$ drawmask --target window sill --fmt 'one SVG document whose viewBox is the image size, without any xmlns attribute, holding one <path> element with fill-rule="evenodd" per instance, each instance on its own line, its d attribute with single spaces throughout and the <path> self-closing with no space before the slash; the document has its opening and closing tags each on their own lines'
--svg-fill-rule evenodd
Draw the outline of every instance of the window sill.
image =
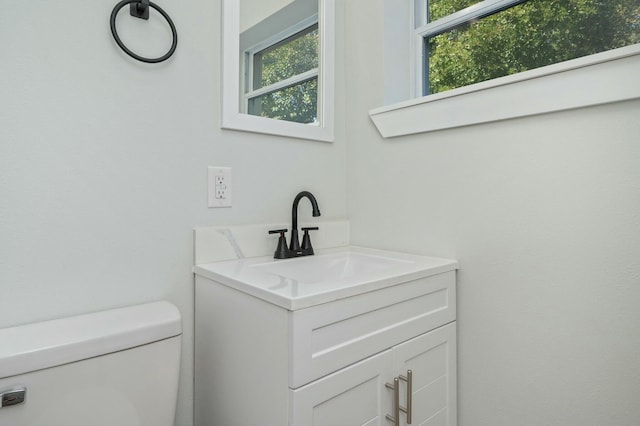
<svg viewBox="0 0 640 426">
<path fill-rule="evenodd" d="M 524 72 L 456 89 L 371 110 L 369 115 L 382 136 L 388 138 L 516 118 L 640 98 L 640 44 L 629 46 Z"/>
</svg>

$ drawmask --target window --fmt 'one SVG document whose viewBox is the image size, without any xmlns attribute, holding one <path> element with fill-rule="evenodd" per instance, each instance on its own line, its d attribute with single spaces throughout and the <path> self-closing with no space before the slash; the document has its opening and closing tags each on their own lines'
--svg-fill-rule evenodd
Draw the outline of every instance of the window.
<svg viewBox="0 0 640 426">
<path fill-rule="evenodd" d="M 472 0 L 384 0 L 384 105 L 369 111 L 369 116 L 382 136 L 388 138 L 460 127 L 639 99 L 638 71 L 640 67 L 640 0 L 519 0 L 488 0 L 480 2 Z M 515 38 L 506 34 L 517 34 L 520 38 L 516 57 L 540 57 L 547 48 L 556 52 L 571 51 L 571 55 L 557 55 L 554 63 L 532 61 L 520 68 L 502 68 L 502 74 L 488 76 L 479 72 L 485 64 L 514 64 L 504 48 Z M 467 75 L 471 78 L 440 90 L 432 71 L 437 59 L 442 59 L 446 76 Z M 488 30 L 466 40 L 468 44 L 459 43 L 465 24 L 473 30 L 489 18 L 496 20 L 495 33 Z M 500 32 L 502 21 L 509 23 L 509 11 L 533 7 L 530 16 L 520 17 L 508 27 L 510 31 Z M 458 45 L 460 56 L 444 55 L 447 32 Z M 598 49 L 590 49 L 601 34 L 609 34 L 609 42 L 603 41 Z M 483 50 L 476 46 L 482 46 L 487 57 L 474 61 L 473 49 Z M 556 29 L 543 24 L 556 22 Z"/>
<path fill-rule="evenodd" d="M 417 45 L 415 49 L 418 66 L 417 93 L 424 95 L 433 94 L 597 53 L 635 44 L 640 42 L 640 0 L 485 0 L 415 0 L 414 19 L 414 34 Z"/>
<path fill-rule="evenodd" d="M 245 82 L 244 109 L 249 114 L 264 117 L 307 124 L 318 123 L 318 20 L 316 15 L 245 51 Z"/>
</svg>

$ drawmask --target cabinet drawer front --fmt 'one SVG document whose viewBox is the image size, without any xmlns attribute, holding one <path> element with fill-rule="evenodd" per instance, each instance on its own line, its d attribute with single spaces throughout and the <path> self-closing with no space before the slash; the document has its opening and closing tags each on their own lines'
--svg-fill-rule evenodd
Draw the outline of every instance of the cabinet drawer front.
<svg viewBox="0 0 640 426">
<path fill-rule="evenodd" d="M 290 313 L 291 329 L 290 339 L 291 361 L 290 388 L 295 388 L 421 334 L 447 323 L 455 320 L 455 271 L 416 280 L 349 298 Z"/>
</svg>

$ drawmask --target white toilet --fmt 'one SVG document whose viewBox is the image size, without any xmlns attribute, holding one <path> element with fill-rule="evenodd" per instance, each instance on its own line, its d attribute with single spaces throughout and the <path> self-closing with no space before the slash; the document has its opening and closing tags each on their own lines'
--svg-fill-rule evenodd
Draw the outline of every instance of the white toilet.
<svg viewBox="0 0 640 426">
<path fill-rule="evenodd" d="M 174 422 L 178 384 L 182 328 L 180 313 L 174 305 L 164 301 L 9 328 L 0 329 L 0 426 L 173 426 Z"/>
</svg>

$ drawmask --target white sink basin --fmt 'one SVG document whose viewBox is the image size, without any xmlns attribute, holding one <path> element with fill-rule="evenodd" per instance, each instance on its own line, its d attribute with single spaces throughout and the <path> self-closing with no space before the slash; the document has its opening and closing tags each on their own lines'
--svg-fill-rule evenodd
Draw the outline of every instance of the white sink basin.
<svg viewBox="0 0 640 426">
<path fill-rule="evenodd" d="M 421 278 L 457 269 L 457 262 L 452 260 L 414 255 L 349 246 L 338 248 L 318 251 L 316 255 L 282 260 L 276 260 L 270 257 L 264 257 L 226 261 L 197 265 L 194 269 L 196 274 L 221 283 L 291 310 L 303 308 Z"/>
<path fill-rule="evenodd" d="M 334 282 L 365 277 L 374 277 L 391 268 L 406 266 L 414 262 L 410 260 L 389 257 L 381 255 L 368 254 L 345 250 L 337 253 L 329 253 L 284 260 L 280 261 L 272 261 L 250 265 L 249 267 L 266 274 L 272 274 L 292 281 L 296 281 L 300 284 L 313 284 L 323 282 Z"/>
</svg>

